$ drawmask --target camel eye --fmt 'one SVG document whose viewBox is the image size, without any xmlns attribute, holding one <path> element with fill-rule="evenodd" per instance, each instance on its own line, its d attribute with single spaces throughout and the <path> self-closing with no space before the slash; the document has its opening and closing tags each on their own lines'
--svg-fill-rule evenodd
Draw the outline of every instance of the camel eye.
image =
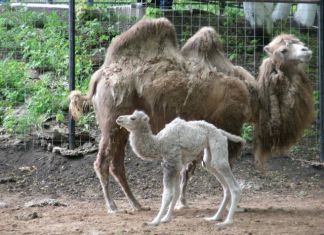
<svg viewBox="0 0 324 235">
<path fill-rule="evenodd" d="M 131 121 L 135 121 L 137 119 L 135 117 L 131 117 L 130 119 Z"/>
<path fill-rule="evenodd" d="M 283 52 L 283 54 L 288 52 L 288 49 L 284 48 L 286 49 L 282 49 L 281 52 L 282 54 Z"/>
</svg>

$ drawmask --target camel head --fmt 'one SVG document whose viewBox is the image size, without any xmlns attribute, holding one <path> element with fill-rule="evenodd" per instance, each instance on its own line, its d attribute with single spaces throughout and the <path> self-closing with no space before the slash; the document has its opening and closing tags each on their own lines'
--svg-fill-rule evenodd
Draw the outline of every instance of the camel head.
<svg viewBox="0 0 324 235">
<path fill-rule="evenodd" d="M 129 131 L 131 132 L 132 131 L 139 129 L 143 127 L 147 127 L 149 122 L 149 118 L 147 114 L 142 111 L 135 110 L 132 115 L 126 115 L 120 116 L 116 119 L 116 123 L 122 127 L 123 127 Z"/>
<path fill-rule="evenodd" d="M 309 62 L 312 56 L 312 51 L 307 47 L 297 38 L 293 35 L 283 34 L 276 37 L 266 46 L 264 48 L 265 51 L 273 61 L 276 64 L 283 65 L 300 64 Z"/>
</svg>

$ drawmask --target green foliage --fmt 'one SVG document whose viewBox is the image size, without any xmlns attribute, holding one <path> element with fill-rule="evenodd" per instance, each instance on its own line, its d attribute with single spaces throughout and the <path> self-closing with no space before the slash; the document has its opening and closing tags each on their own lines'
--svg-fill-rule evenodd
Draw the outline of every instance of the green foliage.
<svg viewBox="0 0 324 235">
<path fill-rule="evenodd" d="M 26 66 L 24 63 L 13 60 L 5 60 L 0 62 L 0 96 L 1 102 L 7 106 L 13 106 L 23 102 L 26 89 L 28 92 L 28 84 L 26 84 L 26 77 L 25 72 Z"/>
<path fill-rule="evenodd" d="M 0 58 L 7 58 L 0 61 L 0 123 L 8 132 L 23 133 L 35 128 L 40 128 L 45 121 L 50 118 L 55 118 L 57 122 L 62 123 L 66 122 L 68 107 L 68 45 L 68 25 L 64 18 L 54 13 L 40 13 L 21 9 L 15 10 L 9 9 L 1 9 L 0 20 Z M 90 77 L 94 70 L 102 64 L 104 57 L 105 51 L 112 39 L 119 34 L 118 21 L 109 22 L 101 21 L 95 18 L 86 21 L 84 17 L 76 19 L 76 68 L 77 88 L 83 91 L 87 90 Z M 83 119 L 82 127 L 87 128 L 86 121 L 94 121 L 94 115 L 86 115 Z M 37 78 L 31 79 L 28 74 L 30 70 L 35 70 L 41 75 Z M 116 16 L 110 15 L 100 19 L 112 20 Z M 108 12 L 103 10 L 102 15 Z M 4 54 L 7 50 L 10 53 Z"/>
<path fill-rule="evenodd" d="M 242 128 L 242 138 L 246 140 L 248 142 L 252 142 L 253 138 L 253 126 L 250 124 L 245 123 Z"/>
<path fill-rule="evenodd" d="M 26 74 L 27 64 L 13 60 L 0 61 L 0 95 L 1 101 L 0 123 L 10 132 L 23 133 L 33 127 L 39 127 L 45 120 L 53 115 L 57 116 L 57 121 L 63 121 L 62 114 L 62 110 L 66 110 L 67 104 L 66 98 L 69 92 L 60 80 L 55 81 L 55 78 L 50 75 L 44 76 L 40 79 L 34 80 L 30 79 Z"/>
<path fill-rule="evenodd" d="M 235 24 L 236 24 L 241 21 L 244 16 L 244 10 L 236 7 L 232 7 L 226 6 L 224 12 L 225 19 L 224 24 L 225 26 L 229 26 Z"/>
<path fill-rule="evenodd" d="M 163 14 L 160 9 L 151 7 L 147 7 L 145 11 L 145 17 L 148 18 L 158 18 L 163 16 Z"/>
<path fill-rule="evenodd" d="M 196 2 L 198 1 L 179 0 L 175 0 L 173 6 L 172 5 L 173 10 L 183 11 L 186 10 L 191 10 L 195 9 L 197 10 L 209 12 L 216 15 L 219 15 L 220 11 L 220 5 L 213 2 L 210 4 L 202 3 Z"/>
</svg>

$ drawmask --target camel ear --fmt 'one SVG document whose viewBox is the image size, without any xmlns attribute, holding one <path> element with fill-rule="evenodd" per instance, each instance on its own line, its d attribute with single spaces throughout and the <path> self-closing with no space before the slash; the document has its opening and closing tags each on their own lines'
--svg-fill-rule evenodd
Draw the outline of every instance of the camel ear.
<svg viewBox="0 0 324 235">
<path fill-rule="evenodd" d="M 270 46 L 266 46 L 265 45 L 264 50 L 269 56 L 272 55 L 270 48 Z"/>
<path fill-rule="evenodd" d="M 149 122 L 149 117 L 148 116 L 144 116 L 142 119 L 143 121 L 148 122 Z"/>
<path fill-rule="evenodd" d="M 284 62 L 284 57 L 283 53 L 279 50 L 276 50 L 273 54 L 272 58 L 275 64 L 279 66 Z"/>
<path fill-rule="evenodd" d="M 289 40 L 284 40 L 285 45 L 288 46 L 290 46 L 288 45 L 292 42 Z"/>
</svg>

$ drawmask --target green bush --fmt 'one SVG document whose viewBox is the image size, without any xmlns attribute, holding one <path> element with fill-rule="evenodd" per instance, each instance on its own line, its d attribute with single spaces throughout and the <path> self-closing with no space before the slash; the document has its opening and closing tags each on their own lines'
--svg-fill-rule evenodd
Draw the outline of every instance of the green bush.
<svg viewBox="0 0 324 235">
<path fill-rule="evenodd" d="M 0 59 L 5 58 L 0 63 L 0 124 L 9 132 L 24 133 L 32 129 L 41 127 L 44 122 L 50 118 L 55 118 L 57 122 L 62 123 L 66 122 L 68 110 L 68 60 L 69 53 L 68 26 L 66 19 L 54 13 L 43 13 L 28 11 L 21 9 L 15 10 L 8 8 L 2 10 L 0 16 Z M 89 80 L 92 74 L 103 62 L 106 49 L 113 38 L 119 34 L 118 21 L 108 22 L 99 20 L 95 18 L 88 20 L 84 18 L 77 18 L 76 23 L 76 86 L 83 91 L 87 90 Z M 94 122 L 94 114 L 84 116 L 80 125 L 86 129 L 90 126 L 86 122 Z M 32 70 L 36 71 L 40 77 L 31 79 L 28 73 Z M 110 15 L 103 19 L 111 20 L 115 17 Z M 102 16 L 108 11 L 103 10 Z"/>
</svg>

